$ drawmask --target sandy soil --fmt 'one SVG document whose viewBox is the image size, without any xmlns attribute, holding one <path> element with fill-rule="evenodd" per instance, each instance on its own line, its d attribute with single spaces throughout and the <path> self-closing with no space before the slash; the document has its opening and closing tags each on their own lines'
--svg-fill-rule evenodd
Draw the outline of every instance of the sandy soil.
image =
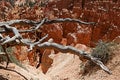
<svg viewBox="0 0 120 80">
<path fill-rule="evenodd" d="M 9 65 L 8 69 L 6 69 L 4 68 L 5 64 L 0 64 L 0 80 L 119 80 L 120 78 L 120 48 L 120 44 L 117 45 L 111 48 L 112 52 L 112 59 L 110 60 L 109 61 L 106 65 L 111 71 L 113 73 L 110 75 L 108 74 L 99 68 L 95 67 L 93 67 L 89 73 L 84 75 L 82 75 L 82 64 L 83 64 L 82 62 L 77 55 L 72 54 L 68 53 L 60 53 L 60 52 L 57 54 L 51 54 L 49 57 L 53 59 L 53 63 L 46 73 L 47 74 L 43 74 L 40 68 L 38 69 L 35 68 L 29 65 L 25 65 L 27 68 L 27 70 L 25 70 L 19 67 L 12 63 Z M 85 48 L 85 49 L 89 50 L 86 48 Z"/>
</svg>

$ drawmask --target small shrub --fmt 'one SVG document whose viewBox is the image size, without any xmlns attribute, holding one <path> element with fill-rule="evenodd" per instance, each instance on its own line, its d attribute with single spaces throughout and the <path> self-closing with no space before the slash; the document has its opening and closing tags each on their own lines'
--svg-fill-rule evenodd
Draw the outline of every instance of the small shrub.
<svg viewBox="0 0 120 80">
<path fill-rule="evenodd" d="M 97 45 L 93 50 L 92 54 L 91 55 L 99 59 L 101 60 L 99 61 L 103 61 L 101 62 L 105 63 L 109 60 L 111 56 L 110 57 L 111 53 L 110 48 L 114 43 L 110 42 L 111 43 L 100 41 L 99 41 Z"/>
</svg>

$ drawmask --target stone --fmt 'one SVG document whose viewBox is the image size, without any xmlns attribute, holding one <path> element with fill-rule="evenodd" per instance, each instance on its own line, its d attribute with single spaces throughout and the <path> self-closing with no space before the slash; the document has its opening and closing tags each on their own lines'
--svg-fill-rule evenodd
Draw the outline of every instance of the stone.
<svg viewBox="0 0 120 80">
<path fill-rule="evenodd" d="M 73 43 L 76 44 L 78 43 L 88 45 L 86 46 L 90 46 L 91 36 L 91 29 L 87 27 L 86 27 L 85 31 L 83 27 L 83 30 L 82 28 L 80 29 L 75 33 L 69 33 L 67 36 L 67 42 L 68 40 L 67 44 L 69 45 Z"/>
<path fill-rule="evenodd" d="M 59 24 L 51 24 L 43 26 L 42 31 L 42 36 L 46 36 L 44 35 L 48 34 L 48 39 L 47 37 L 46 41 L 51 38 L 53 38 L 54 42 L 59 43 L 60 43 L 62 39 L 63 31 L 61 30 L 63 30 L 61 25 Z"/>
<path fill-rule="evenodd" d="M 41 60 L 41 68 L 43 73 L 46 73 L 49 68 L 50 68 L 52 63 L 53 63 L 53 59 L 52 59 L 48 56 L 52 53 L 54 53 L 54 51 L 50 49 L 45 49 L 47 50 L 44 50 Z"/>
</svg>

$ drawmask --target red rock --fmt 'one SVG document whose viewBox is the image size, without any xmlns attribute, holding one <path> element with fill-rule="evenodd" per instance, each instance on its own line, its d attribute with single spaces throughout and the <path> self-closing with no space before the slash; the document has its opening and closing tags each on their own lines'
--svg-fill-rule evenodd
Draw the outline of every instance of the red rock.
<svg viewBox="0 0 120 80">
<path fill-rule="evenodd" d="M 53 50 L 47 49 L 43 52 L 43 53 L 41 61 L 41 68 L 44 74 L 45 73 L 46 73 L 49 68 L 50 68 L 52 63 L 53 63 L 53 61 L 49 56 Z"/>
<path fill-rule="evenodd" d="M 86 28 L 87 30 L 82 29 L 84 30 L 80 30 L 75 33 L 69 33 L 67 36 L 68 43 L 67 41 L 67 43 L 68 45 L 74 43 L 75 44 L 79 43 L 84 44 L 89 46 L 90 45 L 91 37 L 91 32 L 90 28 Z"/>
<path fill-rule="evenodd" d="M 63 38 L 61 42 L 62 45 L 67 45 L 67 39 L 65 38 Z"/>
<path fill-rule="evenodd" d="M 106 40 L 111 41 L 115 39 L 116 37 L 120 35 L 120 28 L 116 26 L 117 27 L 110 27 L 105 36 L 103 36 L 103 40 L 106 36 Z"/>
<path fill-rule="evenodd" d="M 45 36 L 47 33 L 49 36 L 47 39 L 47 40 L 51 38 L 53 38 L 54 42 L 60 43 L 61 42 L 63 33 L 62 28 L 60 24 L 51 24 L 43 26 L 42 31 L 42 36 Z"/>
<path fill-rule="evenodd" d="M 66 37 L 68 33 L 73 33 L 77 32 L 77 27 L 78 29 L 77 24 L 78 23 L 70 22 L 66 22 L 62 24 L 63 30 L 63 37 Z"/>
<path fill-rule="evenodd" d="M 80 7 L 73 7 L 73 12 L 75 16 L 76 14 L 75 18 L 77 18 L 81 17 L 82 16 L 79 16 L 83 14 Z"/>
<path fill-rule="evenodd" d="M 55 1 L 54 1 L 48 4 L 49 8 L 50 6 L 53 7 L 54 7 L 54 6 L 59 9 L 67 8 L 70 9 L 74 1 L 72 0 L 57 0 Z M 54 3 L 54 4 L 53 5 L 53 3 Z"/>
<path fill-rule="evenodd" d="M 82 50 L 88 53 L 92 52 L 91 51 L 91 48 L 86 46 L 87 45 L 81 44 L 76 44 L 75 47 L 76 48 L 80 50 Z"/>
<path fill-rule="evenodd" d="M 120 45 L 120 36 L 116 37 L 113 41 L 116 43 L 119 43 Z"/>
</svg>

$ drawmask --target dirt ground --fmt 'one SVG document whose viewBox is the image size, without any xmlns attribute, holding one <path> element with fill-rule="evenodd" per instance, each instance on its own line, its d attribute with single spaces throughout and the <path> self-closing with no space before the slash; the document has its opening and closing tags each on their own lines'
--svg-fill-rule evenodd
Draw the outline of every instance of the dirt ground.
<svg viewBox="0 0 120 80">
<path fill-rule="evenodd" d="M 12 63 L 9 65 L 8 69 L 4 68 L 5 67 L 5 63 L 1 64 L 0 65 L 0 80 L 119 80 L 120 76 L 119 77 L 120 73 L 120 44 L 119 44 L 115 45 L 115 46 L 111 48 L 112 52 L 112 59 L 110 60 L 109 61 L 106 65 L 111 71 L 113 73 L 110 75 L 103 71 L 102 69 L 94 67 L 89 71 L 92 71 L 84 75 L 82 75 L 82 70 L 83 70 L 82 66 L 82 62 L 77 55 L 72 54 L 68 53 L 60 53 L 60 52 L 57 54 L 52 53 L 49 57 L 53 59 L 53 63 L 51 67 L 50 67 L 46 73 L 47 74 L 43 74 L 42 70 L 40 69 L 41 68 L 37 69 L 29 65 L 25 65 L 27 68 L 27 70 L 24 69 L 19 67 Z M 85 48 L 83 48 L 89 51 L 91 49 Z"/>
</svg>

